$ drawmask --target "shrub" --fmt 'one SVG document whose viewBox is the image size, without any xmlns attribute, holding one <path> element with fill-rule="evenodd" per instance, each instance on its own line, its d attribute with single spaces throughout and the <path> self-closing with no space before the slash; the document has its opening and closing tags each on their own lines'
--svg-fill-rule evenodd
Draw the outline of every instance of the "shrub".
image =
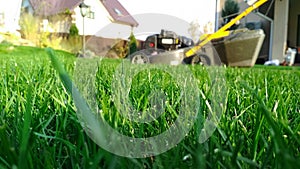
<svg viewBox="0 0 300 169">
<path fill-rule="evenodd" d="M 39 40 L 39 36 L 38 32 L 39 32 L 40 19 L 36 17 L 29 13 L 24 13 L 26 12 L 22 13 L 20 20 L 20 24 L 21 32 L 22 37 L 33 42 L 34 44 L 38 44 L 39 43 L 38 38 Z"/>
<path fill-rule="evenodd" d="M 52 34 L 48 31 L 44 31 L 46 32 L 41 32 L 40 35 L 40 42 L 38 46 L 43 47 L 50 47 L 56 49 L 63 49 L 61 45 L 62 39 L 63 38 L 56 34 Z"/>
<path fill-rule="evenodd" d="M 41 23 L 42 23 L 42 19 L 37 16 L 32 15 L 34 14 L 23 12 L 20 19 L 21 34 L 23 38 L 29 40 L 39 47 L 51 47 L 57 49 L 61 49 L 60 43 L 61 43 L 62 38 L 55 34 L 51 34 L 49 30 L 42 30 Z M 51 23 L 46 27 L 52 27 Z"/>
<path fill-rule="evenodd" d="M 73 24 L 70 26 L 69 33 L 69 37 L 67 39 L 63 39 L 61 43 L 62 48 L 67 51 L 73 53 L 78 53 L 82 47 L 82 42 L 80 38 L 78 29 L 76 25 L 77 24 Z"/>
<path fill-rule="evenodd" d="M 125 40 L 120 39 L 116 39 L 116 41 L 115 43 L 112 47 L 108 52 L 106 56 L 106 57 L 113 58 L 123 58 L 127 56 L 128 52 L 128 42 Z"/>
<path fill-rule="evenodd" d="M 129 55 L 137 51 L 137 41 L 132 31 L 129 37 Z"/>
<path fill-rule="evenodd" d="M 79 31 L 76 25 L 76 24 L 73 23 L 70 28 L 69 32 L 69 36 L 71 37 L 75 37 L 79 35 Z"/>
</svg>

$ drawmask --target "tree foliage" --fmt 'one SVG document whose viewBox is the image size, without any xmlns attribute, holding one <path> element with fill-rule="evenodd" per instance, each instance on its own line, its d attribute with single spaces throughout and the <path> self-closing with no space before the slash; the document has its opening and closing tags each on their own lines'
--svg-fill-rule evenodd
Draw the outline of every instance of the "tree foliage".
<svg viewBox="0 0 300 169">
<path fill-rule="evenodd" d="M 195 21 L 190 22 L 188 30 L 188 32 L 195 43 L 196 42 L 197 42 L 199 38 L 201 33 L 200 29 L 200 25 L 197 20 L 193 20 Z"/>
<path fill-rule="evenodd" d="M 73 23 L 70 28 L 69 33 L 69 34 L 71 37 L 75 37 L 79 35 L 79 31 L 76 25 L 76 24 Z"/>
<path fill-rule="evenodd" d="M 133 33 L 132 31 L 129 37 L 129 54 L 131 54 L 137 51 L 137 41 Z"/>
</svg>

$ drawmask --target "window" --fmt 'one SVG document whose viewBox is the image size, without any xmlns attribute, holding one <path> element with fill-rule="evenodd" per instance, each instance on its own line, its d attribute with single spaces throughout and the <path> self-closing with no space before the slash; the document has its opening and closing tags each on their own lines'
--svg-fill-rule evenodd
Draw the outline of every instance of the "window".
<svg viewBox="0 0 300 169">
<path fill-rule="evenodd" d="M 87 17 L 91 19 L 95 19 L 95 12 L 91 11 L 90 11 L 87 13 Z"/>
<path fill-rule="evenodd" d="M 115 13 L 119 16 L 123 16 L 122 12 L 116 8 L 113 9 Z"/>
</svg>

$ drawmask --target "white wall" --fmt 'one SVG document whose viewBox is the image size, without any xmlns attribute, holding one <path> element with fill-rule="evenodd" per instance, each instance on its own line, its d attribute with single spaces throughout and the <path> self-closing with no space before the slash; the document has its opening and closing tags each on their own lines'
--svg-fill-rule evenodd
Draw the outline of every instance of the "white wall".
<svg viewBox="0 0 300 169">
<path fill-rule="evenodd" d="M 289 4 L 289 0 L 283 0 L 279 1 L 275 1 L 274 21 L 274 37 L 272 53 L 273 53 L 272 59 L 278 59 L 279 61 L 283 61 L 285 53 L 286 44 L 287 40 L 288 20 Z"/>
<path fill-rule="evenodd" d="M 5 25 L 0 26 L 0 32 L 14 32 L 20 28 L 19 26 L 19 22 L 22 0 L 0 0 L 0 17 L 1 22 Z"/>
<path fill-rule="evenodd" d="M 118 33 L 116 30 L 112 30 L 107 33 L 106 34 L 104 30 L 103 32 L 103 28 L 113 25 L 119 28 L 122 30 L 126 29 L 127 30 L 131 30 L 130 29 L 130 26 L 117 24 L 112 24 L 110 15 L 109 14 L 105 8 L 99 0 L 85 0 L 84 2 L 91 7 L 91 11 L 94 12 L 94 19 L 93 19 L 86 17 L 84 19 L 84 34 L 87 35 L 94 35 L 103 37 L 108 38 L 123 38 L 119 31 Z M 76 20 L 76 24 L 79 31 L 79 34 L 82 35 L 83 33 L 83 18 L 81 15 L 79 6 L 74 9 L 75 10 Z M 129 31 L 128 34 L 129 36 L 130 31 Z"/>
</svg>

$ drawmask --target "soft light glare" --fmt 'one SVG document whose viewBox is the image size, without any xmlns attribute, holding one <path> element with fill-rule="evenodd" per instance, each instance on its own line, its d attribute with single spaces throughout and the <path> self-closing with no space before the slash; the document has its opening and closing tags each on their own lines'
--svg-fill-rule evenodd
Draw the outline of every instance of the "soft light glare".
<svg viewBox="0 0 300 169">
<path fill-rule="evenodd" d="M 257 0 L 245 0 L 248 5 L 250 6 L 254 4 Z"/>
<path fill-rule="evenodd" d="M 162 44 L 173 44 L 173 39 L 164 39 L 166 38 L 162 39 Z"/>
</svg>

